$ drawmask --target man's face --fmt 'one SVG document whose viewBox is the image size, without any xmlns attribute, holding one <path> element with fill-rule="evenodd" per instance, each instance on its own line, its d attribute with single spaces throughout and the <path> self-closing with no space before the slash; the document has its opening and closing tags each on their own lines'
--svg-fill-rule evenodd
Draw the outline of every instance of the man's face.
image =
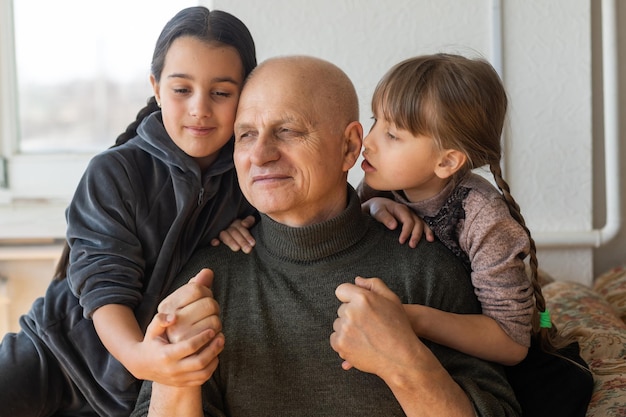
<svg viewBox="0 0 626 417">
<path fill-rule="evenodd" d="M 240 101 L 235 124 L 235 146 L 234 159 L 242 191 L 252 205 L 278 222 L 296 227 L 316 223 L 334 217 L 344 209 L 346 204 L 346 174 L 350 164 L 346 162 L 342 127 L 338 127 L 335 119 L 316 104 L 314 95 L 300 85 L 296 77 L 274 72 L 267 77 L 268 70 L 257 74 L 245 88 Z"/>
</svg>

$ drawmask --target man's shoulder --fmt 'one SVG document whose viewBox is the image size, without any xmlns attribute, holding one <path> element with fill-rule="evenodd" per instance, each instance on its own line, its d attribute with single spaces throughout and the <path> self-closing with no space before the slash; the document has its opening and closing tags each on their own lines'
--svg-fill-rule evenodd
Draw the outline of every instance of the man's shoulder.
<svg viewBox="0 0 626 417">
<path fill-rule="evenodd" d="M 226 244 L 221 243 L 217 246 L 203 246 L 198 248 L 194 253 L 188 264 L 192 266 L 200 267 L 204 267 L 208 264 L 216 265 L 227 264 L 237 258 L 246 256 L 248 255 L 240 251 L 232 251 Z"/>
<path fill-rule="evenodd" d="M 468 272 L 462 260 L 452 252 L 442 243 L 438 240 L 431 242 L 426 241 L 423 235 L 415 248 L 410 247 L 408 243 L 400 244 L 399 241 L 400 230 L 389 230 L 382 224 L 371 218 L 370 237 L 375 242 L 376 252 L 380 252 L 380 257 L 387 259 L 399 267 L 403 267 L 423 270 L 436 271 L 446 270 L 448 273 L 452 272 L 456 275 L 468 276 Z"/>
<path fill-rule="evenodd" d="M 416 247 L 412 248 L 407 244 L 400 244 L 398 240 L 400 232 L 387 230 L 384 225 L 373 225 L 371 229 L 375 234 L 373 248 L 369 259 L 363 260 L 363 264 L 371 265 L 377 263 L 385 267 L 384 273 L 389 285 L 393 287 L 399 293 L 405 293 L 409 297 L 405 301 L 409 303 L 416 303 L 434 306 L 445 311 L 464 312 L 479 312 L 479 306 L 472 285 L 469 272 L 462 260 L 452 252 L 439 241 L 429 242 L 424 238 L 420 239 Z M 451 298 L 444 296 L 453 292 L 456 296 Z"/>
<path fill-rule="evenodd" d="M 244 261 L 240 260 L 248 255 L 240 251 L 236 252 L 232 251 L 229 247 L 221 243 L 217 246 L 204 246 L 198 247 L 179 273 L 178 273 L 174 283 L 171 287 L 176 288 L 186 283 L 199 272 L 204 268 L 208 268 L 215 271 L 223 269 L 224 266 L 241 264 Z"/>
<path fill-rule="evenodd" d="M 396 253 L 399 256 L 404 256 L 408 253 L 415 257 L 440 255 L 445 259 L 449 259 L 454 261 L 458 258 L 439 241 L 431 242 L 426 241 L 424 236 L 421 237 L 416 248 L 411 248 L 408 243 L 400 244 L 399 239 L 401 230 L 399 226 L 396 230 L 390 230 L 381 223 L 370 217 L 371 224 L 370 228 L 372 232 L 380 242 L 381 247 L 385 247 Z"/>
</svg>

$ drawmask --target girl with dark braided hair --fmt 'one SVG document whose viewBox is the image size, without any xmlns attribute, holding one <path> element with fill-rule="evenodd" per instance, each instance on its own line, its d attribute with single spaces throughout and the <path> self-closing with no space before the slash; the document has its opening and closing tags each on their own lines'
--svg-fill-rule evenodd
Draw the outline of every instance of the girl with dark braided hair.
<svg viewBox="0 0 626 417">
<path fill-rule="evenodd" d="M 127 416 L 132 411 L 142 379 L 154 380 L 177 386 L 200 385 L 212 372 L 199 347 L 210 345 L 219 329 L 209 329 L 190 339 L 188 345 L 169 344 L 163 327 L 148 326 L 173 279 L 198 246 L 205 246 L 235 219 L 255 212 L 241 194 L 232 160 L 234 119 L 241 89 L 246 78 L 256 65 L 255 44 L 247 27 L 232 14 L 203 7 L 190 7 L 180 11 L 166 24 L 157 41 L 152 61 L 150 79 L 155 93 L 113 147 L 92 158 L 67 209 L 67 246 L 48 290 L 20 320 L 21 332 L 5 336 L 0 346 L 0 400 L 3 416 Z"/>
<path fill-rule="evenodd" d="M 419 305 L 405 306 L 414 330 L 419 336 L 481 358 L 507 365 L 508 376 L 526 416 L 584 416 L 591 395 L 593 380 L 575 342 L 561 337 L 550 318 L 538 279 L 538 267 L 535 244 L 499 167 L 502 151 L 500 142 L 507 108 L 507 96 L 500 77 L 487 61 L 448 54 L 436 54 L 407 59 L 389 70 L 376 87 L 372 101 L 374 124 L 364 141 L 363 161 L 364 179 L 358 188 L 365 209 L 382 221 L 381 211 L 391 214 L 398 202 L 407 206 L 422 219 L 429 241 L 433 234 L 466 263 L 483 310 L 483 315 L 457 315 Z M 497 188 L 471 170 L 489 165 Z M 526 272 L 526 258 L 530 273 Z"/>
</svg>

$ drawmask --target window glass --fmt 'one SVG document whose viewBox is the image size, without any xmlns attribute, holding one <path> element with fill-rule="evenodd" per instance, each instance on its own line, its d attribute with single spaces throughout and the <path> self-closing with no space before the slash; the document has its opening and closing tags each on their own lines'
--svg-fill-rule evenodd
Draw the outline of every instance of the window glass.
<svg viewBox="0 0 626 417">
<path fill-rule="evenodd" d="M 19 134 L 17 152 L 21 154 L 50 153 L 91 153 L 111 146 L 117 137 L 135 117 L 152 92 L 149 80 L 150 63 L 154 46 L 161 29 L 176 12 L 185 7 L 198 4 L 198 0 L 109 0 L 102 2 L 79 0 L 14 0 L 15 49 L 18 87 L 18 128 Z"/>
</svg>

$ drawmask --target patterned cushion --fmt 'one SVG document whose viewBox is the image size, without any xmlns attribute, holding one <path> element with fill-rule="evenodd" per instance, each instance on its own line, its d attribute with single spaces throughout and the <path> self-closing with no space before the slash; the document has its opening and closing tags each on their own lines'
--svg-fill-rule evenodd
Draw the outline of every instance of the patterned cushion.
<svg viewBox="0 0 626 417">
<path fill-rule="evenodd" d="M 606 375 L 598 374 L 593 376 L 595 381 L 594 387 L 594 391 L 585 417 L 621 417 L 626 416 L 626 375 L 622 374 L 610 374 Z"/>
<path fill-rule="evenodd" d="M 578 337 L 581 347 L 581 355 L 588 363 L 596 359 L 603 360 L 608 358 L 621 359 L 626 358 L 626 325 L 617 315 L 616 311 L 600 294 L 581 284 L 570 282 L 553 282 L 543 288 L 543 292 L 554 322 L 564 335 L 572 335 Z"/>
<path fill-rule="evenodd" d="M 551 312 L 553 321 L 564 334 L 576 337 L 581 347 L 581 355 L 587 362 L 594 375 L 595 386 L 587 417 L 609 417 L 626 416 L 626 324 L 619 318 L 620 313 L 599 293 L 581 284 L 570 282 L 554 282 L 544 286 L 543 291 L 547 305 Z M 617 285 L 614 279 L 600 282 L 600 288 L 612 295 L 613 287 L 625 292 L 626 279 L 622 270 L 622 284 Z M 613 272 L 612 277 L 618 275 Z"/>
<path fill-rule="evenodd" d="M 593 289 L 605 298 L 611 306 L 615 309 L 622 320 L 626 322 L 626 269 L 624 266 L 620 266 L 611 270 L 600 276 L 594 281 Z"/>
</svg>

